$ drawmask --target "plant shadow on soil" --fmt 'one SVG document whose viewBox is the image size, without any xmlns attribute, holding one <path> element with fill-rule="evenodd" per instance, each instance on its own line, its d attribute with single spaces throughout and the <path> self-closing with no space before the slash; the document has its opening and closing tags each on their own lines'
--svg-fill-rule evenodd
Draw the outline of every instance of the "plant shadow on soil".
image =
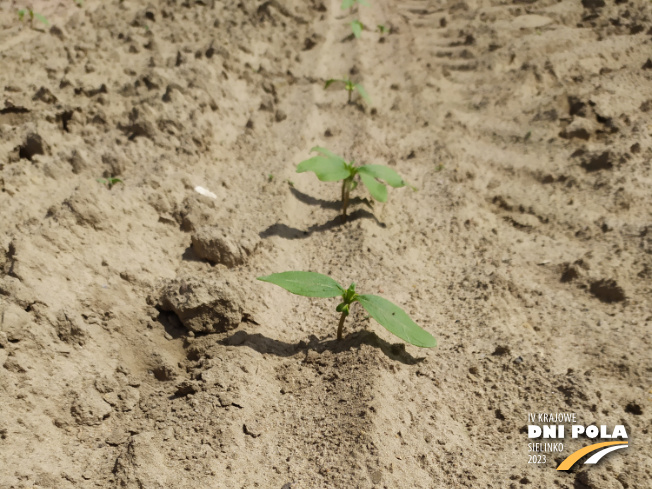
<svg viewBox="0 0 652 489">
<path fill-rule="evenodd" d="M 309 237 L 316 232 L 322 232 L 339 227 L 349 222 L 355 221 L 359 219 L 374 219 L 379 226 L 384 228 L 386 225 L 378 220 L 372 213 L 363 209 L 359 209 L 349 214 L 345 220 L 339 215 L 323 224 L 316 224 L 311 226 L 306 230 L 301 230 L 282 223 L 275 223 L 259 233 L 259 236 L 264 239 L 273 236 L 278 236 L 282 238 L 290 240 L 299 239 L 304 239 Z"/>
<path fill-rule="evenodd" d="M 291 186 L 290 191 L 295 198 L 306 205 L 318 206 L 324 209 L 341 210 L 342 202 L 338 200 L 336 201 L 329 201 L 316 198 L 304 193 Z M 354 197 L 349 199 L 349 205 L 351 206 L 359 204 L 363 204 L 373 210 L 373 202 L 368 199 L 359 197 Z M 380 226 L 385 227 L 384 223 L 379 222 L 377 218 L 370 213 Z"/>
<path fill-rule="evenodd" d="M 373 219 L 380 227 L 385 228 L 386 224 L 380 221 L 373 213 L 363 209 L 359 209 L 349 214 L 345 219 L 340 215 L 322 224 L 316 224 L 311 226 L 306 230 L 302 230 L 280 223 L 275 223 L 259 233 L 259 236 L 264 239 L 273 236 L 277 236 L 287 239 L 303 239 L 307 238 L 316 232 L 323 232 L 343 225 L 344 224 L 360 219 Z M 318 206 L 324 209 L 337 210 L 341 209 L 341 201 L 329 201 L 313 197 L 300 191 L 291 186 L 290 191 L 296 199 L 305 204 L 313 206 Z M 369 200 L 358 197 L 350 199 L 350 205 L 363 204 L 371 207 Z"/>
<path fill-rule="evenodd" d="M 295 198 L 306 205 L 319 206 L 324 209 L 340 210 L 342 205 L 341 201 L 329 201 L 321 199 L 316 198 L 304 193 L 291 186 L 290 191 Z M 357 197 L 351 200 L 351 204 L 363 201 Z"/>
<path fill-rule="evenodd" d="M 408 365 L 414 365 L 423 362 L 426 357 L 415 357 L 407 352 L 403 343 L 390 343 L 380 338 L 373 332 L 365 330 L 353 332 L 341 340 L 331 339 L 320 339 L 314 335 L 310 335 L 308 342 L 302 340 L 297 343 L 289 343 L 270 338 L 259 333 L 251 334 L 241 329 L 218 343 L 229 346 L 248 347 L 262 354 L 270 354 L 282 357 L 291 357 L 302 351 L 306 352 L 312 350 L 320 354 L 327 350 L 335 354 L 361 347 L 364 343 L 380 350 L 390 359 Z"/>
</svg>

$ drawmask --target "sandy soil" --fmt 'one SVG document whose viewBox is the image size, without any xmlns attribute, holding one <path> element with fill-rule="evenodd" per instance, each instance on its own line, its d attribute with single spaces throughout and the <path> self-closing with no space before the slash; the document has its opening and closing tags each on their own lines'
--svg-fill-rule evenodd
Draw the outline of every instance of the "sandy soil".
<svg viewBox="0 0 652 489">
<path fill-rule="evenodd" d="M 610 489 L 651 487 L 652 356 L 652 212 L 652 4 L 641 0 L 561 0 L 373 1 L 356 15 L 366 26 L 386 25 L 388 34 L 366 30 L 358 41 L 350 37 L 350 15 L 334 0 L 170 0 L 153 2 L 32 0 L 31 6 L 49 19 L 49 25 L 17 21 L 16 10 L 24 4 L 6 0 L 0 9 L 0 488 L 353 488 L 542 487 Z M 394 301 L 439 340 L 438 348 L 425 350 L 401 343 L 358 309 L 349 317 L 343 342 L 336 341 L 336 301 L 300 298 L 254 278 L 286 270 L 314 270 Z M 578 465 L 566 473 L 554 468 L 580 441 L 540 465 L 528 464 L 527 413 L 573 411 L 584 424 L 626 425 L 631 445 L 593 467 Z M 338 218 L 339 187 L 294 170 L 317 144 L 357 161 L 390 165 L 419 189 L 391 189 L 388 203 L 367 207 L 359 188 L 348 222 Z M 324 80 L 345 75 L 363 83 L 373 102 L 347 104 L 345 91 L 323 88 Z M 109 188 L 96 180 L 112 176 L 124 181 Z M 210 190 L 216 198 L 198 195 L 196 185 Z"/>
</svg>

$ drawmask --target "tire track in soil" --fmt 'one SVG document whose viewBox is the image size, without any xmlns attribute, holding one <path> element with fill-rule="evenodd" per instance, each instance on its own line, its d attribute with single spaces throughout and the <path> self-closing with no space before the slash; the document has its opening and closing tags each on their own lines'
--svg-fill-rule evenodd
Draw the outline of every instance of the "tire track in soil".
<svg viewBox="0 0 652 489">
<path fill-rule="evenodd" d="M 418 488 L 464 486 L 473 487 L 474 473 L 478 466 L 490 465 L 491 459 L 481 451 L 473 450 L 472 458 L 464 455 L 473 442 L 469 432 L 469 417 L 465 410 L 473 400 L 460 391 L 466 367 L 456 363 L 458 342 L 464 340 L 448 327 L 466 316 L 452 301 L 441 300 L 445 283 L 459 273 L 467 273 L 473 266 L 473 254 L 455 233 L 451 239 L 458 242 L 454 252 L 465 257 L 462 269 L 447 262 L 436 242 L 452 242 L 441 223 L 456 222 L 461 217 L 455 205 L 460 196 L 445 184 L 448 177 L 439 175 L 436 167 L 454 156 L 448 144 L 456 135 L 445 120 L 446 112 L 463 103 L 462 87 L 443 78 L 440 73 L 449 70 L 471 70 L 474 62 L 467 59 L 470 48 L 466 46 L 465 19 L 457 19 L 453 14 L 455 5 L 424 1 L 395 4 L 381 3 L 391 18 L 401 17 L 393 50 L 410 55 L 394 63 L 383 64 L 381 59 L 369 59 L 369 65 L 377 66 L 376 75 L 391 88 L 384 104 L 389 111 L 375 129 L 375 134 L 381 134 L 400 172 L 420 188 L 417 194 L 398 195 L 385 210 L 388 227 L 382 234 L 366 226 L 365 245 L 380 252 L 363 264 L 373 286 L 403 306 L 417 321 L 438 337 L 441 346 L 430 352 L 408 347 L 408 362 L 391 361 L 390 367 L 374 372 L 378 396 L 369 406 L 374 413 L 371 438 L 379 453 L 375 463 L 375 475 L 387 487 L 413 487 Z M 441 400 L 451 389 L 461 398 Z M 432 215 L 418 212 L 424 208 L 433 210 Z M 441 25 L 441 17 L 449 19 L 446 28 Z M 381 262 L 382 274 L 377 264 L 383 254 L 387 258 Z M 402 290 L 392 282 L 401 283 L 409 288 Z M 381 333 L 381 337 L 391 341 L 391 337 Z"/>
<path fill-rule="evenodd" d="M 467 84 L 464 90 L 468 104 L 454 112 L 463 131 L 459 142 L 451 145 L 482 171 L 477 187 L 482 185 L 485 202 L 478 207 L 493 212 L 502 220 L 500 233 L 519 243 L 533 235 L 539 246 L 516 251 L 517 257 L 539 263 L 552 263 L 556 265 L 532 267 L 537 282 L 548 284 L 563 301 L 571 294 L 578 307 L 595 314 L 590 321 L 600 323 L 599 316 L 607 310 L 586 293 L 587 284 L 576 288 L 561 286 L 559 278 L 565 264 L 585 259 L 592 281 L 601 276 L 631 284 L 635 291 L 628 307 L 634 317 L 643 315 L 637 296 L 643 290 L 642 283 L 631 270 L 642 270 L 635 265 L 640 258 L 635 251 L 640 242 L 639 209 L 616 188 L 615 181 L 625 185 L 631 193 L 638 193 L 649 179 L 649 171 L 643 171 L 635 156 L 630 165 L 639 165 L 636 177 L 630 172 L 618 172 L 632 156 L 629 151 L 633 139 L 650 137 L 639 133 L 644 123 L 639 115 L 606 117 L 609 95 L 623 82 L 618 73 L 629 65 L 642 63 L 620 44 L 605 39 L 599 59 L 599 73 L 588 70 L 578 79 L 576 69 L 565 60 L 595 58 L 595 35 L 589 28 L 571 43 L 568 37 L 579 17 L 576 9 L 560 12 L 554 2 L 546 2 L 533 9 L 501 8 L 484 5 L 476 15 L 481 18 L 488 16 L 486 25 L 473 18 L 469 28 L 485 30 L 484 34 L 506 31 L 505 37 L 494 34 L 494 42 L 505 43 L 504 50 L 492 52 L 504 46 L 493 44 L 483 60 L 485 87 L 474 82 L 472 73 L 461 72 L 456 75 L 458 82 Z M 609 150 L 615 168 L 601 172 L 588 172 L 582 154 L 597 155 Z M 555 30 L 517 27 L 528 13 L 558 23 Z M 561 357 L 566 357 L 567 339 L 555 325 L 548 340 L 555 343 Z M 590 133 L 568 137 L 570 121 L 586 123 Z M 508 121 L 501 113 L 501 108 L 519 103 L 521 112 Z M 519 88 L 515 91 L 499 86 L 505 77 L 519 80 Z M 623 106 L 636 107 L 644 99 L 643 95 L 622 102 Z M 602 338 L 596 336 L 595 341 L 588 349 L 601 349 Z M 558 324 L 568 323 L 566 315 L 556 311 Z M 627 344 L 626 349 L 640 349 L 627 338 L 619 338 Z M 536 47 L 543 50 L 544 57 L 530 56 Z M 618 223 L 612 230 L 606 221 Z M 523 185 L 513 185 L 516 177 Z M 618 250 L 615 257 L 608 249 Z"/>
<path fill-rule="evenodd" d="M 333 311 L 334 301 L 311 300 L 310 307 L 304 298 L 283 298 L 281 303 L 297 304 L 291 313 L 278 309 L 288 323 L 282 332 L 299 339 L 311 338 L 309 342 L 300 341 L 290 358 L 277 363 L 275 380 L 281 394 L 274 401 L 278 407 L 276 451 L 281 465 L 286 468 L 288 480 L 298 487 L 370 487 L 370 480 L 375 476 L 373 459 L 377 454 L 368 434 L 369 416 L 368 406 L 375 394 L 375 373 L 385 360 L 379 352 L 376 337 L 363 331 L 351 334 L 341 343 L 334 340 L 337 317 Z M 362 254 L 363 246 L 361 218 L 370 218 L 368 213 L 353 210 L 353 216 L 343 224 L 339 217 L 339 186 L 320 183 L 311 174 L 291 176 L 295 184 L 282 206 L 287 222 L 279 226 L 287 234 L 269 238 L 274 249 L 266 262 L 274 264 L 274 271 L 297 269 L 312 270 L 327 274 L 345 283 L 359 275 L 355 265 L 349 267 Z M 325 146 L 349 158 L 362 140 L 366 139 L 366 115 L 353 105 L 342 105 L 341 100 L 346 94 L 323 90 L 323 82 L 328 78 L 346 76 L 352 66 L 359 66 L 358 42 L 343 42 L 350 32 L 338 0 L 329 2 L 325 18 L 316 28 L 324 40 L 305 57 L 301 69 L 319 79 L 309 90 L 298 95 L 287 93 L 301 109 L 302 124 L 298 133 L 307 144 L 292 160 L 293 165 L 308 157 L 307 150 L 313 146 Z M 349 331 L 358 329 L 362 314 L 358 311 L 347 319 Z M 302 249 L 313 246 L 321 252 L 316 256 L 306 256 Z M 270 322 L 264 333 L 271 336 L 280 332 Z M 288 294 L 283 291 L 270 291 L 278 305 L 277 296 Z M 342 111 L 350 116 L 342 124 Z M 333 136 L 323 136 L 329 130 Z"/>
<path fill-rule="evenodd" d="M 371 333 L 354 333 L 343 345 L 325 349 L 323 344 L 308 345 L 305 361 L 298 365 L 295 357 L 278 368 L 278 379 L 283 383 L 282 392 L 293 394 L 300 390 L 300 397 L 290 397 L 290 405 L 281 408 L 284 418 L 277 450 L 287 453 L 287 447 L 300 447 L 295 452 L 308 454 L 303 460 L 292 456 L 292 481 L 318 488 L 321 478 L 315 478 L 314 469 L 332 487 L 367 487 L 380 482 L 391 463 L 381 464 L 381 455 L 371 435 L 379 418 L 376 414 L 389 399 L 385 394 L 385 387 L 389 393 L 396 373 L 395 361 L 412 363 L 416 360 L 402 348 L 377 337 L 377 324 Z M 371 254 L 366 240 L 378 234 L 383 244 L 394 239 L 397 229 L 387 230 L 376 221 L 362 219 L 305 238 L 297 243 L 319 240 L 321 255 L 310 260 L 310 269 L 324 271 L 338 278 L 349 273 L 365 282 L 373 282 L 379 289 L 378 262 L 387 253 L 379 245 Z M 340 128 L 334 150 L 346 155 L 361 154 L 371 159 L 380 157 L 395 162 L 395 153 L 388 142 L 401 136 L 384 135 L 383 130 L 391 129 L 391 124 L 384 124 L 380 115 L 378 124 L 369 124 L 367 117 L 361 118 L 351 106 L 339 107 L 325 104 L 309 118 L 313 121 L 326 120 L 326 127 L 333 112 L 348 111 L 355 119 L 347 122 L 348 127 Z M 286 269 L 280 263 L 296 265 L 297 257 L 302 258 L 301 247 L 275 239 L 278 255 L 275 261 L 280 270 Z M 332 328 L 333 314 L 330 306 L 324 307 L 316 300 L 313 306 L 318 312 L 311 312 L 306 319 L 310 324 L 316 314 L 327 328 Z M 372 61 L 356 60 L 357 69 L 374 85 L 378 86 Z M 291 197 L 286 204 L 287 214 L 301 222 L 302 208 Z M 301 191 L 321 193 L 321 185 L 310 176 L 302 181 Z M 364 325 L 363 314 L 354 314 L 349 320 L 349 328 L 356 329 Z M 332 208 L 326 212 L 313 211 L 305 222 L 334 213 Z M 298 325 L 298 330 L 305 334 L 314 333 L 316 324 Z M 392 409 L 402 410 L 406 401 L 400 397 L 390 404 Z M 307 406 L 321 406 L 313 416 L 306 416 Z M 384 112 L 382 89 L 378 87 L 379 110 Z M 417 180 L 428 171 L 422 169 L 409 175 Z M 303 310 L 304 299 L 288 300 Z M 349 256 L 354 260 L 349 272 L 344 264 Z M 399 209 L 389 214 L 390 221 L 402 213 Z M 399 273 L 402 261 L 388 269 Z M 411 465 L 400 472 L 404 476 L 415 468 Z M 376 210 L 383 219 L 386 215 L 384 207 Z M 382 337 L 392 341 L 392 337 L 380 332 Z M 299 313 L 291 314 L 293 324 Z M 395 201 L 393 205 L 400 209 L 403 205 Z M 310 127 L 314 129 L 319 123 L 311 122 Z M 423 474 L 424 468 L 420 467 L 416 473 Z M 336 28 L 329 28 L 328 32 L 337 32 Z M 334 57 L 329 49 L 323 49 Z"/>
<path fill-rule="evenodd" d="M 450 410 L 444 409 L 436 416 L 428 414 L 438 393 L 431 373 L 421 373 L 416 391 L 409 385 L 419 367 L 410 364 L 423 360 L 406 353 L 402 345 L 389 346 L 393 339 L 374 324 L 373 331 L 366 341 L 383 345 L 382 349 L 363 344 L 357 354 L 338 351 L 334 362 L 330 351 L 308 352 L 306 364 L 317 366 L 316 370 L 326 381 L 327 396 L 323 396 L 324 383 L 318 383 L 302 391 L 302 400 L 309 406 L 317 400 L 325 409 L 326 419 L 316 418 L 321 423 L 335 418 L 337 429 L 327 430 L 309 422 L 308 427 L 297 432 L 298 440 L 308 440 L 323 454 L 315 460 L 321 474 L 334 488 L 355 483 L 357 487 L 367 487 L 382 482 L 391 486 L 429 487 L 432 481 L 443 476 L 436 463 L 431 465 L 432 452 L 422 451 L 424 425 L 429 433 L 436 433 L 437 420 L 453 416 Z M 403 278 L 414 270 L 413 255 L 406 251 L 405 244 L 414 242 L 419 223 L 412 220 L 410 207 L 429 205 L 435 207 L 445 205 L 447 192 L 438 185 L 435 193 L 430 187 L 433 183 L 432 166 L 422 165 L 406 168 L 404 160 L 398 169 L 412 181 L 424 182 L 421 197 L 409 204 L 410 197 L 393 194 L 394 199 L 388 206 L 376 210 L 389 225 L 382 227 L 370 220 L 361 220 L 355 233 L 356 243 L 348 252 L 355 260 L 351 273 L 362 279 L 359 290 L 387 291 L 391 297 L 415 298 L 383 282 L 382 276 Z M 379 59 L 382 55 L 367 53 L 367 58 L 357 61 L 358 68 L 371 81 L 368 90 L 378 101 L 380 116 L 370 122 L 365 119 L 352 137 L 348 134 L 352 149 L 370 159 L 378 158 L 397 165 L 397 151 L 402 151 L 400 141 L 403 135 L 397 132 L 392 122 L 386 122 L 387 108 L 412 104 L 404 127 L 417 127 L 441 117 L 427 112 L 419 93 L 425 83 L 419 72 L 406 70 L 402 88 L 397 100 L 391 101 L 379 83 L 390 78 Z M 428 44 L 410 32 L 390 41 L 394 48 L 417 56 L 423 48 L 416 43 Z M 302 370 L 289 363 L 281 369 L 280 378 L 301 385 L 308 380 L 297 373 Z M 452 476 L 461 470 L 468 472 L 473 469 L 452 453 L 463 445 L 451 439 L 448 448 L 448 462 L 462 463 L 464 468 L 453 471 Z M 290 416 L 290 426 L 296 429 L 299 420 L 305 422 L 305 411 L 302 407 Z M 433 146 L 432 136 L 426 136 L 418 150 Z M 427 242 L 419 240 L 424 246 L 418 248 L 426 262 L 431 257 L 425 248 Z M 422 22 L 420 26 L 429 33 L 428 42 L 432 41 L 432 24 Z M 455 428 L 448 423 L 447 434 L 464 431 L 462 427 Z M 348 319 L 352 328 L 358 326 L 362 317 Z M 393 6 L 381 4 L 382 12 L 394 12 Z M 391 260 L 383 260 L 391 249 L 396 251 Z M 401 225 L 401 216 L 408 216 L 406 225 Z M 335 245 L 336 251 L 343 251 L 341 242 Z M 332 396 L 333 392 L 340 394 L 335 404 Z M 434 437 L 426 434 L 426 442 L 430 443 Z M 417 8 L 417 17 L 421 19 L 421 9 Z M 347 343 L 360 336 L 356 333 Z M 328 380 L 334 370 L 337 376 Z M 351 230 L 348 223 L 343 229 Z"/>
<path fill-rule="evenodd" d="M 287 384 L 282 390 L 292 393 L 301 391 L 300 405 L 290 410 L 283 409 L 287 417 L 287 428 L 294 436 L 292 442 L 285 439 L 278 446 L 304 445 L 310 457 L 301 464 L 294 460 L 294 481 L 313 487 L 319 481 L 308 477 L 311 468 L 318 467 L 318 472 L 329 487 L 370 487 L 381 482 L 393 486 L 427 487 L 440 473 L 429 466 L 427 456 L 422 453 L 405 454 L 402 446 L 410 444 L 410 451 L 424 443 L 416 438 L 420 425 L 434 426 L 437 422 L 428 419 L 427 413 L 434 400 L 433 380 L 424 373 L 417 390 L 427 392 L 423 397 L 404 385 L 419 369 L 414 364 L 424 359 L 414 357 L 400 344 L 392 345 L 393 338 L 375 324 L 371 333 L 354 333 L 332 351 L 320 345 L 308 350 L 303 365 L 292 361 L 279 368 L 278 378 Z M 410 197 L 393 194 L 393 201 L 386 207 L 376 208 L 377 214 L 389 224 L 364 219 L 359 222 L 350 222 L 331 232 L 324 233 L 323 242 L 338 240 L 333 244 L 322 247 L 323 254 L 310 264 L 325 264 L 328 258 L 334 266 L 325 273 L 346 273 L 341 256 L 353 257 L 350 274 L 361 279 L 358 289 L 383 293 L 383 276 L 403 278 L 414 264 L 410 263 L 413 256 L 405 253 L 405 244 L 414 241 L 415 222 L 408 217 L 409 226 L 399 225 L 401 215 L 412 215 L 406 202 Z M 365 58 L 356 61 L 357 69 L 369 79 L 368 92 L 378 100 L 378 117 L 356 119 L 356 130 L 340 134 L 338 144 L 350 144 L 352 153 L 364 155 L 369 160 L 397 165 L 397 148 L 392 145 L 403 137 L 385 119 L 390 104 L 379 82 L 388 78 L 376 64 L 383 55 L 367 53 Z M 419 95 L 397 103 L 411 102 L 413 108 L 407 128 L 434 118 L 424 111 Z M 410 181 L 432 183 L 432 165 L 406 168 L 404 164 L 398 171 L 405 170 Z M 410 205 L 442 205 L 447 195 L 436 195 L 427 187 L 421 195 L 425 197 Z M 396 48 L 413 53 L 417 40 L 408 34 L 388 41 Z M 413 71 L 414 79 L 407 79 L 404 91 L 411 95 L 417 95 L 423 80 Z M 351 330 L 366 324 L 363 314 L 357 314 L 348 319 Z M 323 410 L 313 418 L 306 417 L 304 406 L 320 405 Z M 402 299 L 409 296 L 389 285 L 387 292 Z M 383 14 L 392 17 L 393 6 L 380 4 Z M 317 120 L 329 116 L 330 109 L 314 114 Z M 388 250 L 398 250 L 398 256 L 386 261 Z M 332 316 L 332 311 L 324 309 L 320 318 Z M 318 193 L 318 184 L 307 184 Z M 448 447 L 461 446 L 453 441 Z M 432 145 L 431 136 L 424 145 Z M 424 32 L 431 26 L 426 22 Z M 459 431 L 449 427 L 449 432 Z"/>
</svg>

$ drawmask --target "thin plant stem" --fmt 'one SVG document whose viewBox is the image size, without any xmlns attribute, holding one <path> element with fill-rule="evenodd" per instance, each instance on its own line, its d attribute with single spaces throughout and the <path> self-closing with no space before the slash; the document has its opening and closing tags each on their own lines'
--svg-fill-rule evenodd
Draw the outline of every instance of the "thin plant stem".
<svg viewBox="0 0 652 489">
<path fill-rule="evenodd" d="M 351 182 L 348 178 L 343 180 L 342 189 L 342 217 L 345 218 L 348 216 L 346 214 L 349 201 L 350 189 L 351 185 L 350 184 Z"/>
<path fill-rule="evenodd" d="M 340 340 L 342 339 L 343 329 L 344 323 L 347 316 L 348 315 L 346 311 L 343 311 L 340 318 L 337 333 L 337 339 Z"/>
</svg>

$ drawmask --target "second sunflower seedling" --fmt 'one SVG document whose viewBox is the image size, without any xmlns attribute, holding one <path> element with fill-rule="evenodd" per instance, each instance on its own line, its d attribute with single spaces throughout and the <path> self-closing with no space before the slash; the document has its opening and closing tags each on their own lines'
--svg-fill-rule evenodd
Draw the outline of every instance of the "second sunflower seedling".
<svg viewBox="0 0 652 489">
<path fill-rule="evenodd" d="M 352 94 L 355 90 L 368 104 L 372 103 L 366 91 L 362 85 L 358 83 L 354 83 L 349 79 L 343 78 L 345 79 L 330 79 L 325 82 L 324 89 L 328 89 L 331 85 L 335 83 L 339 83 L 343 84 L 345 89 L 348 93 L 348 103 L 351 104 L 352 102 Z"/>
<path fill-rule="evenodd" d="M 324 148 L 315 147 L 310 150 L 319 154 L 302 162 L 296 168 L 297 173 L 309 171 L 314 172 L 320 181 L 331 182 L 342 181 L 342 215 L 345 219 L 350 197 L 350 192 L 356 188 L 358 183 L 355 177 L 359 175 L 361 181 L 367 188 L 374 199 L 381 202 L 386 202 L 388 195 L 386 185 L 378 180 L 381 180 L 396 189 L 407 185 L 399 174 L 387 166 L 374 164 L 359 166 L 355 166 L 355 161 L 347 162 L 341 157 Z"/>
</svg>

